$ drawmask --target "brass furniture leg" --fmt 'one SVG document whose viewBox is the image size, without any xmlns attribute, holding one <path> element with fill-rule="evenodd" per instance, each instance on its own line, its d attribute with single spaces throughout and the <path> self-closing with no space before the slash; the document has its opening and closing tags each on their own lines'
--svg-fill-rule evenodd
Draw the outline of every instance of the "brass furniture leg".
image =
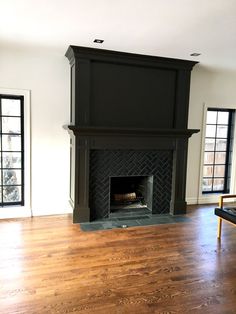
<svg viewBox="0 0 236 314">
<path fill-rule="evenodd" d="M 221 237 L 222 224 L 222 220 L 219 216 L 218 219 L 218 227 L 217 236 L 219 240 Z"/>
</svg>

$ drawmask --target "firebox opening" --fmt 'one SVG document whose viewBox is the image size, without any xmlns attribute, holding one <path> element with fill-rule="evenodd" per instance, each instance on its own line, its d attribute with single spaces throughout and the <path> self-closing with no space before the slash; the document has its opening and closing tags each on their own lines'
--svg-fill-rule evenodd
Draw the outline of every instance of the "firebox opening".
<svg viewBox="0 0 236 314">
<path fill-rule="evenodd" d="M 138 209 L 148 210 L 152 212 L 153 187 L 153 176 L 124 176 L 120 177 L 110 177 L 110 213 L 121 211 L 132 211 Z"/>
</svg>

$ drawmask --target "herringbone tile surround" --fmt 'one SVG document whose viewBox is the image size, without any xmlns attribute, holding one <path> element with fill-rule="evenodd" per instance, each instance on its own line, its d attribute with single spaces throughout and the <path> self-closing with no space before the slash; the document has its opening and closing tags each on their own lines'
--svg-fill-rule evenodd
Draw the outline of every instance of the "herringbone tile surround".
<svg viewBox="0 0 236 314">
<path fill-rule="evenodd" d="M 107 218 L 109 215 L 110 190 L 109 183 L 109 177 L 114 176 L 149 176 L 153 175 L 154 179 L 153 184 L 153 206 L 152 210 L 153 214 L 160 214 L 169 213 L 170 200 L 171 196 L 172 166 L 172 151 L 144 150 L 90 150 L 90 193 L 89 197 L 90 201 L 90 207 L 92 215 L 92 219 L 96 219 Z"/>
</svg>

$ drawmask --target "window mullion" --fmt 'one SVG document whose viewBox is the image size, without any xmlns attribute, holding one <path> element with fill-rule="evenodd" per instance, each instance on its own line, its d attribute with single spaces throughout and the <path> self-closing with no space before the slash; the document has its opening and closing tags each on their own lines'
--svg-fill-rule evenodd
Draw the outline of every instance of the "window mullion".
<svg viewBox="0 0 236 314">
<path fill-rule="evenodd" d="M 0 100 L 0 136 L 1 146 L 0 144 L 1 152 L 1 206 L 3 206 L 3 162 L 2 145 L 2 97 Z"/>
<path fill-rule="evenodd" d="M 229 114 L 228 128 L 227 135 L 226 153 L 226 158 L 225 162 L 226 166 L 225 166 L 224 187 L 225 193 L 227 189 L 228 172 L 229 160 L 230 141 L 231 132 L 232 118 L 232 111 L 230 111 Z"/>
<path fill-rule="evenodd" d="M 215 139 L 214 150 L 213 165 L 212 181 L 212 187 L 211 191 L 214 191 L 214 185 L 215 171 L 215 167 L 216 151 L 216 146 L 217 130 L 218 115 L 218 111 L 217 110 L 216 117 L 215 132 L 215 136 L 214 141 Z"/>
<path fill-rule="evenodd" d="M 209 146 L 204 146 L 209 150 L 204 150 L 204 155 L 205 157 L 207 152 L 209 161 L 213 163 L 212 164 L 204 162 L 205 172 L 203 176 L 204 182 L 203 189 L 202 193 L 224 193 L 228 192 L 228 187 L 229 167 L 229 163 L 231 151 L 231 140 L 234 114 L 234 110 L 224 109 L 211 108 L 207 110 L 207 115 L 209 112 L 209 116 L 207 116 L 207 121 L 206 126 L 209 130 L 206 135 L 212 135 L 209 137 L 205 137 Z M 209 178 L 210 180 L 209 171 L 207 166 L 212 166 L 212 181 L 206 180 Z M 221 113 L 225 111 L 226 115 Z M 215 126 L 215 130 L 211 129 Z M 219 164 L 215 162 L 218 160 Z M 209 141 L 210 138 L 213 141 Z M 212 152 L 212 154 L 208 153 Z"/>
<path fill-rule="evenodd" d="M 1 171 L 1 194 L 2 198 L 1 202 L 1 206 L 24 205 L 24 140 L 24 96 L 4 95 L 0 95 L 0 137 Z M 18 133 L 18 123 L 21 123 L 20 129 L 20 133 Z M 20 122 L 16 122 L 15 118 L 20 118 Z M 4 183 L 4 173 L 6 179 Z M 2 126 L 4 121 L 4 127 Z"/>
</svg>

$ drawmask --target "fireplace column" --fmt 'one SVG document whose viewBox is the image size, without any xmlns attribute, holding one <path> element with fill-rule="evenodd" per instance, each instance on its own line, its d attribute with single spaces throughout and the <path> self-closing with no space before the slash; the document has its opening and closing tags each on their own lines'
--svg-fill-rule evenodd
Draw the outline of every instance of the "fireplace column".
<svg viewBox="0 0 236 314">
<path fill-rule="evenodd" d="M 75 158 L 75 188 L 74 207 L 73 214 L 73 222 L 75 223 L 82 222 L 86 222 L 90 221 L 89 195 L 89 156 L 90 150 L 89 139 L 85 138 L 81 138 L 77 137 L 76 140 L 76 145 L 75 149 L 76 153 Z"/>
<path fill-rule="evenodd" d="M 172 184 L 172 192 L 170 206 L 170 213 L 174 215 L 179 214 L 185 214 L 186 212 L 186 208 L 187 204 L 185 200 L 186 188 L 186 178 L 187 160 L 187 156 L 188 140 L 184 138 L 179 138 L 177 139 L 176 140 L 176 145 L 175 149 L 173 153 L 173 161 Z"/>
</svg>

